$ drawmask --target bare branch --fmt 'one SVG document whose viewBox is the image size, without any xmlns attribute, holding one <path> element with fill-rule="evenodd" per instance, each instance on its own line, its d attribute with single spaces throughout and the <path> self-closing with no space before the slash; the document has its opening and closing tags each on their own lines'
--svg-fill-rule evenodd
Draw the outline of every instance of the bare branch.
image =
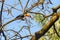
<svg viewBox="0 0 60 40">
<path fill-rule="evenodd" d="M 28 0 L 24 9 L 24 11 L 27 7 L 30 0 Z"/>
<path fill-rule="evenodd" d="M 55 23 L 53 26 L 54 30 L 58 37 L 60 37 L 60 36 L 57 31 L 55 27 Z"/>
<path fill-rule="evenodd" d="M 19 0 L 19 2 L 21 6 L 22 10 L 23 9 L 22 2 Z"/>
<path fill-rule="evenodd" d="M 39 5 L 44 3 L 44 0 L 40 0 L 40 1 L 35 3 L 31 5 L 31 7 L 27 9 L 29 11 L 33 8 Z"/>
<path fill-rule="evenodd" d="M 12 8 L 22 12 L 23 11 L 16 8 L 13 6 L 9 5 L 5 3 L 5 5 L 10 6 Z"/>
</svg>

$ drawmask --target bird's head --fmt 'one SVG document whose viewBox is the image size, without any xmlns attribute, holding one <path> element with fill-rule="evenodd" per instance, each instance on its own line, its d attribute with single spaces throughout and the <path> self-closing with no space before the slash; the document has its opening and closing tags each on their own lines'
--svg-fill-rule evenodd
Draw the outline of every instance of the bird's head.
<svg viewBox="0 0 60 40">
<path fill-rule="evenodd" d="M 23 15 L 26 17 L 30 17 L 30 15 L 31 14 L 27 13 Z"/>
</svg>

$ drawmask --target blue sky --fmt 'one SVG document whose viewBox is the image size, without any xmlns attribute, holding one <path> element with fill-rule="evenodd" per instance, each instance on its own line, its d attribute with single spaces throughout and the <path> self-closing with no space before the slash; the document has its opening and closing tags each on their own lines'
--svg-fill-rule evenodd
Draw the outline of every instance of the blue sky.
<svg viewBox="0 0 60 40">
<path fill-rule="evenodd" d="M 6 9 L 7 10 L 7 8 L 10 9 L 12 7 L 5 5 L 6 4 L 15 6 L 16 9 L 14 9 L 13 8 L 11 10 L 12 15 L 15 16 L 13 17 L 10 14 L 8 15 L 8 12 L 6 11 L 6 12 L 3 12 L 2 16 L 3 15 L 2 21 L 3 20 L 3 24 L 5 24 L 7 22 L 11 20 L 17 16 L 23 13 L 24 12 L 18 11 L 18 10 L 22 10 L 21 6 L 20 5 L 17 0 L 5 0 L 5 2 L 4 3 L 6 3 L 4 4 L 4 9 Z M 27 23 L 25 21 L 17 20 L 9 24 L 4 27 L 5 30 L 9 30 L 9 29 L 12 29 L 18 32 L 21 28 L 23 25 L 27 25 Z M 31 28 L 30 30 L 33 35 L 36 31 L 40 30 L 42 28 L 41 25 L 33 20 L 30 20 L 32 22 L 32 24 L 30 24 Z M 47 6 L 51 7 L 51 8 L 57 5 L 59 5 L 60 4 L 60 0 L 51 0 L 53 2 L 53 5 L 50 4 L 50 5 Z M 22 30 L 23 32 L 20 32 L 20 33 L 22 36 L 25 36 L 26 35 L 29 34 L 28 30 L 25 29 Z M 22 1 L 22 5 L 25 6 L 27 0 L 21 0 Z M 29 2 L 29 4 L 28 4 L 28 9 L 31 6 L 31 4 L 33 4 L 33 2 L 31 1 Z M 10 32 L 7 32 L 7 33 L 10 33 L 10 36 L 14 34 Z M 34 9 L 34 11 L 37 11 L 38 9 L 37 8 L 36 9 Z M 23 39 L 23 40 L 28 40 L 28 39 Z M 16 6 L 14 4 L 18 4 L 18 5 L 16 5 Z M 5 34 L 7 35 L 5 31 Z M 15 10 L 18 9 L 18 10 Z M 1 7 L 1 6 L 0 7 Z M 24 8 L 24 7 L 23 7 Z M 33 11 L 33 10 L 32 10 Z M 29 25 L 28 25 L 29 26 Z M 33 27 L 32 27 L 33 26 Z"/>
</svg>

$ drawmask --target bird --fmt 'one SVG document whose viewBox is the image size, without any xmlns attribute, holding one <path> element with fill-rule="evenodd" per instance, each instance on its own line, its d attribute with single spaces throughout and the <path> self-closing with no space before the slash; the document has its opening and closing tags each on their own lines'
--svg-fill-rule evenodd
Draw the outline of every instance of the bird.
<svg viewBox="0 0 60 40">
<path fill-rule="evenodd" d="M 17 20 L 21 20 L 19 19 L 24 20 L 25 17 L 31 17 L 29 13 L 25 13 L 25 14 L 18 15 L 15 19 Z"/>
</svg>

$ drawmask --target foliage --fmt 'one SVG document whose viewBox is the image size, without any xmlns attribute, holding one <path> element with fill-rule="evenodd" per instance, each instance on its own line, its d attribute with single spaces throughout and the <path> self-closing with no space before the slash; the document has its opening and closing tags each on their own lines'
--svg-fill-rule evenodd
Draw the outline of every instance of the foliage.
<svg viewBox="0 0 60 40">
<path fill-rule="evenodd" d="M 35 21 L 42 24 L 43 26 L 47 21 L 46 17 L 45 20 L 43 16 L 44 15 L 39 14 L 35 14 L 34 17 Z"/>
</svg>

